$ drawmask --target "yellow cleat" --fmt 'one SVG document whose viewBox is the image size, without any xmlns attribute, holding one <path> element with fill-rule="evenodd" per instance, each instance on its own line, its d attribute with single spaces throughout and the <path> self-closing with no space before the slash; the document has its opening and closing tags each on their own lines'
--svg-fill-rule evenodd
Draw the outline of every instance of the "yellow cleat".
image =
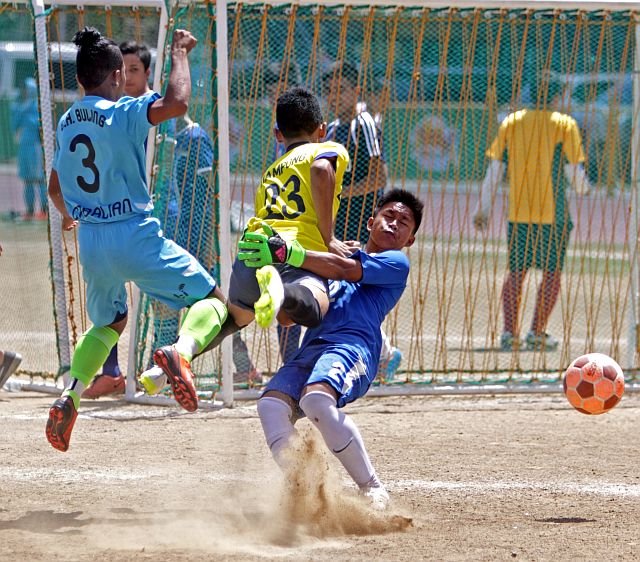
<svg viewBox="0 0 640 562">
<path fill-rule="evenodd" d="M 266 329 L 270 327 L 274 321 L 279 311 L 284 298 L 284 288 L 278 271 L 272 265 L 268 265 L 261 268 L 256 271 L 256 277 L 261 291 L 261 295 L 254 305 L 255 315 L 256 321 L 261 328 Z"/>
</svg>

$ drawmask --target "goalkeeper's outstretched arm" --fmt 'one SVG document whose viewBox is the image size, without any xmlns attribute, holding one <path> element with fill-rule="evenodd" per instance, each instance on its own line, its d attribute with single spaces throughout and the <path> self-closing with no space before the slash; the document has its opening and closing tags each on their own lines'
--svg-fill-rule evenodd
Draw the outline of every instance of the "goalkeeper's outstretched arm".
<svg viewBox="0 0 640 562">
<path fill-rule="evenodd" d="M 357 258 L 343 257 L 334 253 L 305 250 L 296 240 L 286 241 L 274 230 L 267 224 L 263 222 L 263 232 L 245 232 L 238 245 L 238 258 L 247 266 L 256 268 L 271 264 L 286 264 L 305 269 L 325 278 L 337 280 L 359 281 L 362 276 L 362 267 L 360 262 Z"/>
<path fill-rule="evenodd" d="M 359 282 L 362 278 L 362 265 L 359 259 L 352 257 L 345 258 L 332 253 L 327 252 L 307 251 L 301 267 L 328 279 L 339 280 L 345 280 L 351 282 Z"/>
</svg>

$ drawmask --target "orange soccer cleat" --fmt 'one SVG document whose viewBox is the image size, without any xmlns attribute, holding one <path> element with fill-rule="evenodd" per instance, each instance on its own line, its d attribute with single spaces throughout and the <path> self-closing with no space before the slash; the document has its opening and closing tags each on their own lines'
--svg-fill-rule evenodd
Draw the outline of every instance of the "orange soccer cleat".
<svg viewBox="0 0 640 562">
<path fill-rule="evenodd" d="M 172 387 L 175 399 L 181 407 L 190 412 L 198 410 L 198 402 L 197 393 L 194 382 L 194 377 L 190 367 L 190 363 L 178 354 L 174 346 L 164 346 L 155 351 L 154 356 L 154 361 L 164 372 L 167 376 Z"/>
<path fill-rule="evenodd" d="M 71 433 L 77 416 L 77 411 L 71 396 L 67 395 L 56 400 L 50 409 L 49 416 L 46 427 L 46 435 L 47 439 L 54 448 L 64 452 L 68 451 Z"/>
</svg>

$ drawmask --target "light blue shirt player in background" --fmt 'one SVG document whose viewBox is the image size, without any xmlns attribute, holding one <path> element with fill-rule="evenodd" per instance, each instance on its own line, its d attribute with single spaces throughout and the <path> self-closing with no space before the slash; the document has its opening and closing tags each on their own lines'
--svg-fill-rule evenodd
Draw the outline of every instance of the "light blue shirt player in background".
<svg viewBox="0 0 640 562">
<path fill-rule="evenodd" d="M 209 274 L 192 255 L 174 242 L 163 237 L 159 221 L 149 215 L 153 208 L 146 184 L 144 142 L 151 127 L 186 113 L 191 92 L 187 55 L 197 41 L 187 30 L 174 31 L 171 53 L 171 70 L 165 97 L 151 94 L 137 98 L 122 97 L 126 78 L 123 57 L 117 45 L 93 28 L 85 28 L 73 38 L 79 48 L 76 61 L 77 78 L 87 95 L 74 103 L 61 118 L 57 128 L 56 153 L 49 183 L 49 193 L 56 208 L 62 215 L 63 230 L 71 230 L 78 226 L 79 255 L 87 288 L 87 311 L 93 326 L 79 338 L 71 363 L 69 384 L 51 408 L 45 434 L 53 447 L 62 451 L 67 451 L 82 392 L 90 383 L 116 343 L 127 322 L 127 281 L 135 282 L 142 291 L 176 309 L 189 306 L 175 346 L 164 346 L 154 352 L 154 360 L 165 372 L 172 386 L 175 398 L 182 407 L 190 411 L 198 409 L 197 396 L 190 365 L 193 355 L 206 346 L 218 332 L 227 313 L 222 294 Z"/>
<path fill-rule="evenodd" d="M 338 458 L 365 496 L 378 508 L 386 507 L 388 496 L 372 465 L 357 426 L 339 409 L 365 395 L 376 376 L 382 343 L 381 323 L 400 298 L 406 285 L 409 272 L 409 259 L 400 250 L 413 244 L 422 216 L 423 205 L 411 192 L 395 189 L 382 195 L 366 227 L 370 235 L 364 251 L 357 251 L 349 259 L 328 253 L 307 251 L 301 267 L 334 280 L 330 284 L 330 306 L 320 325 L 307 331 L 297 354 L 283 366 L 269 382 L 257 406 L 266 440 L 276 462 L 286 470 L 289 460 L 285 454 L 295 433 L 294 422 L 302 413 L 318 428 L 331 452 Z M 275 235 L 244 252 L 241 243 L 239 258 L 251 262 L 262 245 L 276 247 L 284 242 Z M 275 285 L 266 289 L 272 297 L 282 292 L 282 288 Z"/>
</svg>

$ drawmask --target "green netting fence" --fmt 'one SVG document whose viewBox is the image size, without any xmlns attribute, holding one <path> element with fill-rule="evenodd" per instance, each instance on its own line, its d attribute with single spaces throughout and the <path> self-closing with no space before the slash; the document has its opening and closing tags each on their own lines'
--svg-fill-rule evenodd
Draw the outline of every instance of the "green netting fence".
<svg viewBox="0 0 640 562">
<path fill-rule="evenodd" d="M 554 380 L 572 358 L 588 350 L 609 353 L 631 371 L 638 361 L 635 338 L 636 158 L 632 145 L 638 131 L 633 86 L 637 15 L 631 12 L 512 9 L 438 9 L 400 6 L 370 7 L 253 3 L 228 5 L 228 43 L 230 184 L 219 184 L 216 70 L 215 2 L 186 2 L 170 7 L 169 30 L 184 26 L 198 37 L 198 48 L 190 55 L 193 93 L 188 122 L 180 120 L 157 127 L 150 180 L 158 216 L 170 235 L 187 247 L 218 277 L 221 252 L 231 252 L 246 219 L 253 213 L 253 197 L 262 171 L 276 158 L 274 105 L 277 95 L 291 85 L 305 85 L 320 97 L 327 122 L 337 119 L 346 78 L 338 73 L 333 81 L 322 79 L 341 62 L 355 67 L 353 115 L 365 109 L 375 121 L 388 171 L 386 187 L 403 187 L 417 193 L 425 203 L 425 218 L 416 243 L 411 249 L 412 273 L 404 297 L 385 323 L 385 330 L 404 356 L 396 382 L 480 382 Z M 501 290 L 507 267 L 507 183 L 494 200 L 488 229 L 476 231 L 472 219 L 487 166 L 486 151 L 504 117 L 515 109 L 540 107 L 551 81 L 564 89 L 562 110 L 578 123 L 586 158 L 585 168 L 593 189 L 589 197 L 567 193 L 567 204 L 575 225 L 570 237 L 560 296 L 546 329 L 561 340 L 557 350 L 500 350 L 503 325 Z M 156 47 L 161 14 L 154 8 L 55 6 L 46 16 L 56 117 L 78 94 L 65 46 L 80 25 L 94 25 L 118 41 L 133 38 Z M 263 332 L 250 327 L 234 343 L 236 382 L 241 386 L 254 368 L 267 376 L 281 365 L 277 331 Z M 180 320 L 143 296 L 136 323 L 135 372 L 147 367 L 153 346 L 174 334 Z M 75 237 L 64 236 L 67 303 L 71 344 L 88 325 Z M 0 4 L 0 27 L 15 40 L 22 28 L 32 43 L 29 10 Z M 529 330 L 540 273 L 532 270 L 525 283 L 520 310 L 520 336 Z M 204 394 L 214 392 L 220 384 L 220 357 L 214 352 L 196 364 Z M 231 248 L 220 248 L 220 216 L 229 216 L 233 228 Z M 0 151 L 5 162 L 13 162 L 10 134 L 3 130 Z M 6 217 L 2 222 L 21 233 L 44 226 L 19 224 Z M 32 366 L 34 370 L 56 370 L 55 359 Z M 350 209 L 350 220 L 363 224 L 363 210 Z M 229 193 L 231 204 L 221 209 L 220 193 Z M 126 364 L 128 340 L 121 345 L 121 363 Z M 169 62 L 164 62 L 160 89 L 165 86 Z M 346 197 L 355 185 L 343 185 Z M 0 211 L 8 218 L 7 202 Z M 3 333 L 12 330 L 7 320 Z"/>
</svg>

